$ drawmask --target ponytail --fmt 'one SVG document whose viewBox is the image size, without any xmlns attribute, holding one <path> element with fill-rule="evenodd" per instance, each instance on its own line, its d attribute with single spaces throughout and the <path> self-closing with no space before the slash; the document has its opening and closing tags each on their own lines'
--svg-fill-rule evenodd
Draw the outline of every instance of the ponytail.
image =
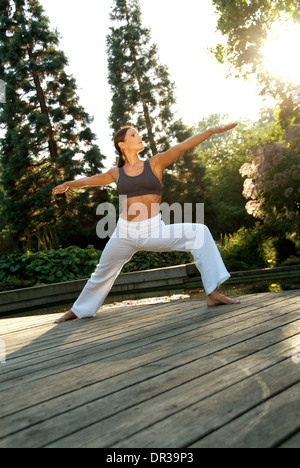
<svg viewBox="0 0 300 468">
<path fill-rule="evenodd" d="M 119 159 L 117 164 L 118 168 L 120 168 L 124 166 L 125 164 L 125 160 L 123 155 L 120 151 L 120 154 Z"/>
</svg>

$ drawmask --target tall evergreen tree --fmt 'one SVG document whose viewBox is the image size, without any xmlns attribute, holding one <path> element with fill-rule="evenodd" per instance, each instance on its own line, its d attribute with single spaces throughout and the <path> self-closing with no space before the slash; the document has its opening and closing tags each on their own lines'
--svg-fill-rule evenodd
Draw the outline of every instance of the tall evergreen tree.
<svg viewBox="0 0 300 468">
<path fill-rule="evenodd" d="M 122 126 L 129 123 L 136 126 L 141 133 L 148 147 L 143 154 L 151 156 L 168 149 L 171 145 L 185 140 L 193 135 L 193 130 L 183 124 L 182 120 L 173 121 L 175 117 L 172 107 L 176 103 L 175 94 L 175 85 L 171 82 L 167 67 L 160 63 L 157 46 L 151 43 L 151 30 L 142 26 L 141 10 L 138 0 L 115 0 L 111 14 L 111 20 L 117 23 L 117 27 L 110 27 L 111 33 L 107 38 L 107 44 L 109 79 L 113 96 L 110 118 L 111 127 L 115 132 Z M 205 176 L 205 169 L 200 160 L 196 150 L 190 150 L 164 172 L 164 183 L 163 200 L 171 205 L 176 202 L 183 204 L 188 203 L 194 203 L 194 218 L 196 214 L 195 204 L 204 202 L 208 185 Z"/>
<path fill-rule="evenodd" d="M 92 120 L 79 103 L 75 79 L 64 71 L 69 61 L 59 47 L 59 37 L 57 31 L 52 30 L 41 6 L 37 0 L 1 0 L 0 19 L 0 78 L 6 82 L 6 103 L 1 107 L 0 122 L 5 128 L 5 135 L 1 142 L 2 187 L 4 195 L 1 209 L 2 215 L 16 238 L 27 239 L 36 235 L 39 229 L 57 224 L 57 229 L 64 230 L 65 239 L 71 230 L 80 231 L 80 226 L 84 225 L 82 216 L 89 217 L 92 207 L 107 197 L 103 194 L 89 192 L 79 193 L 73 196 L 57 198 L 52 197 L 52 190 L 55 185 L 82 175 L 91 175 L 102 172 L 104 158 L 95 142 L 95 136 L 90 128 Z"/>
<path fill-rule="evenodd" d="M 108 64 L 109 72 L 109 81 L 113 95 L 110 122 L 114 132 L 129 122 L 138 127 L 141 132 L 145 131 L 145 141 L 149 145 L 152 155 L 156 154 L 166 146 L 168 139 L 168 132 L 170 124 L 174 118 L 172 106 L 175 102 L 174 85 L 170 80 L 167 67 L 159 63 L 157 46 L 151 43 L 150 30 L 142 25 L 140 6 L 138 0 L 115 0 L 110 17 L 118 25 L 110 28 L 111 32 L 107 39 Z"/>
</svg>

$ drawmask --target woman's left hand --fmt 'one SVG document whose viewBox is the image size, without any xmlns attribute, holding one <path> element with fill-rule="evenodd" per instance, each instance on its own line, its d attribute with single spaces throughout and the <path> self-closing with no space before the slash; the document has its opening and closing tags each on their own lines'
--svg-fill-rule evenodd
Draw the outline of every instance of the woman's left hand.
<svg viewBox="0 0 300 468">
<path fill-rule="evenodd" d="M 233 123 L 235 124 L 231 124 L 223 127 L 216 127 L 211 129 L 215 134 L 220 133 L 224 133 L 228 131 L 233 129 L 234 128 L 239 124 L 237 123 Z"/>
</svg>

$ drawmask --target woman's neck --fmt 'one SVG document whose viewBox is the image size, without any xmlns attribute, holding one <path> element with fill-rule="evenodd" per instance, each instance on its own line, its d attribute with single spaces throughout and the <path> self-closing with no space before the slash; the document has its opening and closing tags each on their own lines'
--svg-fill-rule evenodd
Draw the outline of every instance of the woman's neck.
<svg viewBox="0 0 300 468">
<path fill-rule="evenodd" d="M 125 165 L 127 165 L 131 167 L 133 167 L 141 162 L 141 161 L 137 153 L 133 153 L 135 154 L 126 154 L 126 160 Z"/>
</svg>

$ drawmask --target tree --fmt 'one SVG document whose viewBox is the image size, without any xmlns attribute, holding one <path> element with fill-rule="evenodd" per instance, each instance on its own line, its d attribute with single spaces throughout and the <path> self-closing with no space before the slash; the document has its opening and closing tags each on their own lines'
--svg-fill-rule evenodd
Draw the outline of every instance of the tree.
<svg viewBox="0 0 300 468">
<path fill-rule="evenodd" d="M 110 122 L 113 130 L 116 131 L 122 126 L 129 123 L 137 127 L 148 145 L 144 153 L 146 155 L 155 155 L 170 148 L 172 144 L 183 141 L 193 135 L 193 129 L 184 125 L 182 120 L 175 121 L 172 107 L 175 103 L 175 87 L 170 79 L 167 67 L 160 64 L 157 46 L 152 44 L 150 30 L 143 27 L 141 17 L 141 9 L 137 0 L 115 0 L 111 16 L 111 20 L 118 23 L 117 27 L 111 27 L 111 33 L 107 38 L 107 44 L 109 79 L 113 95 Z M 193 203 L 194 213 L 194 220 L 196 213 L 196 203 L 204 203 L 207 184 L 205 177 L 205 169 L 198 157 L 196 150 L 190 150 L 183 157 L 176 161 L 164 172 L 163 185 L 163 200 L 170 205 L 174 203 Z M 171 223 L 173 218 L 171 212 Z"/>
<path fill-rule="evenodd" d="M 296 22 L 300 22 L 299 0 L 293 0 L 287 1 L 283 0 L 212 0 L 219 15 L 218 28 L 227 39 L 227 45 L 218 44 L 214 51 L 215 56 L 220 63 L 227 63 L 237 75 L 246 78 L 251 74 L 255 74 L 261 89 L 261 94 L 271 96 L 279 103 L 279 119 L 282 124 L 286 125 L 300 118 L 300 107 L 292 100 L 293 93 L 299 84 L 295 88 L 285 80 L 273 75 L 264 67 L 263 62 L 262 48 L 275 21 L 279 21 L 282 17 L 289 18 Z"/>
<path fill-rule="evenodd" d="M 170 80 L 167 67 L 159 63 L 157 46 L 150 42 L 150 30 L 142 26 L 140 6 L 138 0 L 115 0 L 110 19 L 119 24 L 115 27 L 110 28 L 111 33 L 107 38 L 107 49 L 108 57 L 109 81 L 113 95 L 110 122 L 114 132 L 124 125 L 129 123 L 136 126 L 141 132 L 145 132 L 144 141 L 149 145 L 152 155 L 156 154 L 164 148 L 168 141 L 169 126 L 174 118 L 172 106 L 175 102 L 174 85 Z"/>
<path fill-rule="evenodd" d="M 79 230 L 83 223 L 78 217 L 85 216 L 91 223 L 91 214 L 95 215 L 94 205 L 104 198 L 98 194 L 87 192 L 60 198 L 52 197 L 52 188 L 66 180 L 73 179 L 80 175 L 92 175 L 102 171 L 104 158 L 95 142 L 95 136 L 89 126 L 92 120 L 79 103 L 75 79 L 64 71 L 68 61 L 64 53 L 58 49 L 59 41 L 58 32 L 50 30 L 49 23 L 38 0 L 6 0 L 1 2 L 0 19 L 0 49 L 1 61 L 0 76 L 7 84 L 6 103 L 1 107 L 0 122 L 5 128 L 5 135 L 1 142 L 2 189 L 4 194 L 1 210 L 2 215 L 16 238 L 25 242 L 32 237 L 36 237 L 39 230 L 54 226 L 63 233 L 63 237 L 66 241 L 71 230 Z"/>
</svg>

